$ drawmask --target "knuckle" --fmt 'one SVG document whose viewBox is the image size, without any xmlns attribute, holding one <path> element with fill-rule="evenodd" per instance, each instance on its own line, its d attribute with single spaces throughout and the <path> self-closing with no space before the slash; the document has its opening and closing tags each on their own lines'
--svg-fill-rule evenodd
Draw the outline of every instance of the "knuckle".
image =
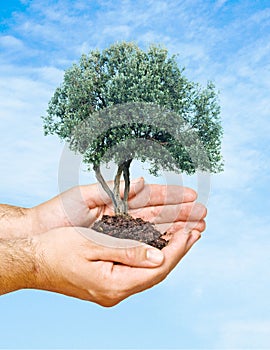
<svg viewBox="0 0 270 350">
<path fill-rule="evenodd" d="M 189 203 L 185 204 L 181 204 L 177 209 L 178 211 L 178 218 L 185 219 L 189 217 L 191 212 L 191 207 Z"/>
<path fill-rule="evenodd" d="M 163 204 L 164 201 L 164 203 L 168 202 L 167 201 L 166 202 L 168 194 L 167 187 L 166 185 L 165 185 L 161 187 L 161 200 Z"/>
<path fill-rule="evenodd" d="M 161 212 L 159 207 L 158 206 L 156 207 L 152 207 L 150 211 L 151 217 L 150 216 L 150 221 L 153 222 L 157 221 L 157 218 L 160 216 Z"/>
<path fill-rule="evenodd" d="M 126 248 L 124 253 L 125 257 L 128 262 L 134 261 L 136 258 L 136 249 L 132 248 Z"/>
</svg>

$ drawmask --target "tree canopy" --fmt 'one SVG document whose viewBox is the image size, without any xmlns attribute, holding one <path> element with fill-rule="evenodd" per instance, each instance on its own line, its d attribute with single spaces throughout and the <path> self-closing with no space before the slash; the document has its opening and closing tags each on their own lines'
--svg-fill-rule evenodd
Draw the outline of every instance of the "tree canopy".
<svg viewBox="0 0 270 350">
<path fill-rule="evenodd" d="M 150 162 L 150 171 L 156 175 L 160 169 L 184 172 L 191 174 L 198 170 L 216 172 L 222 170 L 221 142 L 222 130 L 220 119 L 220 110 L 214 85 L 210 81 L 204 89 L 198 84 L 188 80 L 183 74 L 184 69 L 179 67 L 176 56 L 169 56 L 167 49 L 153 45 L 144 51 L 133 43 L 122 42 L 117 43 L 102 51 L 94 50 L 87 55 L 82 55 L 78 64 L 75 64 L 65 72 L 63 83 L 56 90 L 49 104 L 47 116 L 43 117 L 45 134 L 55 134 L 69 143 L 72 150 L 79 152 L 84 155 L 84 162 L 99 172 L 100 164 L 114 159 L 125 178 L 125 169 L 129 169 L 130 164 L 133 159 Z M 129 182 L 129 173 L 126 174 Z"/>
</svg>

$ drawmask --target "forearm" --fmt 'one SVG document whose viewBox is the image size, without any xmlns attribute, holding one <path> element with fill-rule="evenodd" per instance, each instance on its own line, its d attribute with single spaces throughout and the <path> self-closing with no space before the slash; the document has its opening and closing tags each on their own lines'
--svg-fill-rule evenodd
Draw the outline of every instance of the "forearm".
<svg viewBox="0 0 270 350">
<path fill-rule="evenodd" d="M 21 289 L 26 288 L 33 288 L 35 285 L 36 276 L 37 274 L 36 263 L 34 245 L 33 247 L 32 239 L 28 238 L 24 238 L 22 239 L 0 240 L 0 295 L 4 294 Z"/>
<path fill-rule="evenodd" d="M 0 204 L 0 239 L 11 239 L 27 237 L 31 235 L 33 230 L 32 218 L 31 211 L 33 210 L 5 204 Z"/>
</svg>

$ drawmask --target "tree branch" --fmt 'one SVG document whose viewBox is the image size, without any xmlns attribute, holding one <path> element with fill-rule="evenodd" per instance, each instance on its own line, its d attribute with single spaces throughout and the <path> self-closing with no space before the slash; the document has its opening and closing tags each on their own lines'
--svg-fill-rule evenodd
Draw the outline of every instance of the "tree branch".
<svg viewBox="0 0 270 350">
<path fill-rule="evenodd" d="M 109 187 L 102 175 L 100 169 L 100 165 L 94 165 L 94 169 L 96 177 L 98 181 L 99 182 L 106 193 L 112 201 L 114 208 L 115 212 L 116 211 L 117 205 L 116 200 L 114 194 Z"/>
<path fill-rule="evenodd" d="M 128 159 L 130 160 L 125 161 L 123 165 L 124 165 L 123 170 L 123 175 L 125 183 L 124 193 L 123 202 L 124 208 L 124 213 L 127 214 L 128 210 L 128 199 L 130 188 L 130 170 L 129 172 L 131 161 L 132 163 L 132 159 Z"/>
<path fill-rule="evenodd" d="M 122 198 L 121 200 L 120 193 L 120 183 L 121 177 L 123 170 L 123 164 L 119 164 L 121 165 L 118 165 L 117 173 L 116 173 L 114 181 L 114 188 L 113 192 L 115 197 L 116 203 L 116 209 L 115 214 L 121 214 L 123 211 Z"/>
</svg>

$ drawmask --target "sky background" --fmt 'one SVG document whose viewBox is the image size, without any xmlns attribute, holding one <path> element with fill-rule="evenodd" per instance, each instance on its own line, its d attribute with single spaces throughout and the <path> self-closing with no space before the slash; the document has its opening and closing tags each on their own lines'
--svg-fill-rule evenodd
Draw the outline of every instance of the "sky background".
<svg viewBox="0 0 270 350">
<path fill-rule="evenodd" d="M 64 70 L 79 59 L 80 55 L 96 48 L 102 49 L 118 40 L 136 41 L 143 49 L 153 42 L 165 45 L 171 54 L 179 53 L 179 64 L 186 67 L 185 76 L 204 85 L 210 80 L 214 81 L 219 91 L 224 131 L 223 148 L 225 171 L 212 177 L 208 206 L 207 229 L 199 242 L 164 282 L 150 290 L 132 297 L 113 308 L 106 309 L 94 304 L 51 293 L 36 291 L 21 291 L 0 297 L 0 348 L 31 348 L 149 349 L 270 349 L 270 242 L 269 221 L 270 195 L 269 146 L 270 124 L 270 2 L 266 0 L 204 0 L 170 1 L 155 0 L 45 1 L 36 0 L 28 1 L 0 0 L 0 145 L 1 151 L 0 174 L 0 202 L 31 207 L 59 193 L 58 178 L 59 164 L 64 146 L 54 136 L 44 137 L 41 116 L 46 113 L 47 104 L 55 89 L 61 82 Z M 197 176 L 179 178 L 179 182 L 197 187 Z M 167 178 L 152 178 L 142 169 L 142 173 L 149 182 L 167 182 Z M 82 171 L 80 177 L 80 184 L 95 180 Z"/>
</svg>

